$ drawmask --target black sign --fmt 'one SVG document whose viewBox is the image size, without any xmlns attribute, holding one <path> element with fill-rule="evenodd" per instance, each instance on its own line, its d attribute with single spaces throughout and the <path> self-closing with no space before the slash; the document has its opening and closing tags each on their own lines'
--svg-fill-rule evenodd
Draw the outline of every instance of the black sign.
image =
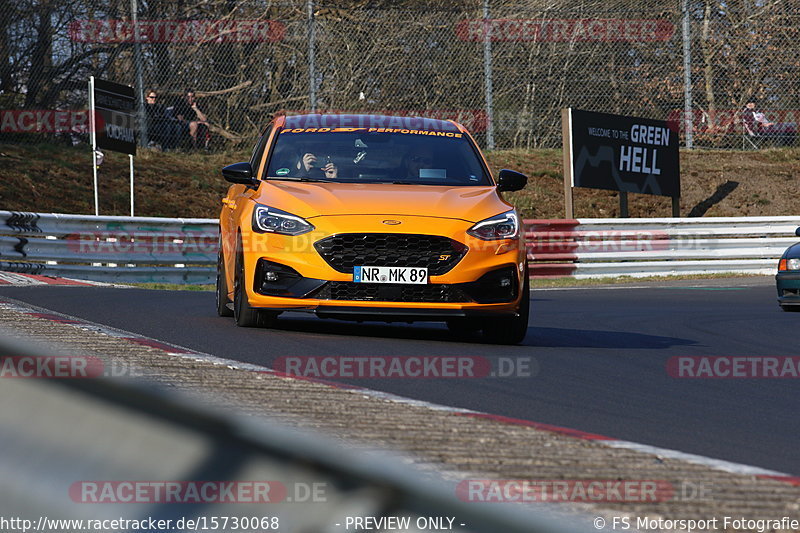
<svg viewBox="0 0 800 533">
<path fill-rule="evenodd" d="M 98 148 L 136 155 L 136 117 L 134 89 L 132 87 L 94 78 L 94 96 L 96 131 L 96 140 Z"/>
<path fill-rule="evenodd" d="M 572 163 L 573 186 L 675 197 L 680 197 L 680 170 L 677 132 L 664 121 L 577 110 L 571 109 Z"/>
</svg>

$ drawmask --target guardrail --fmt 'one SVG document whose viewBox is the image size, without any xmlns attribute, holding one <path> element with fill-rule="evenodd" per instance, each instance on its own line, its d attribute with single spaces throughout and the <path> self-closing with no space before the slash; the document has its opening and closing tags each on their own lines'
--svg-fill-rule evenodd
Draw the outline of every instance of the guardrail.
<svg viewBox="0 0 800 533">
<path fill-rule="evenodd" d="M 800 223 L 799 216 L 775 217 L 733 217 L 699 218 L 534 220 L 525 221 L 532 276 L 591 278 L 619 276 L 631 277 L 739 273 L 768 275 L 776 272 L 778 260 L 788 246 L 798 241 L 795 231 Z"/>
<path fill-rule="evenodd" d="M 22 273 L 68 277 L 108 282 L 155 282 L 185 284 L 213 284 L 218 244 L 218 223 L 216 219 L 96 216 L 61 214 L 47 214 L 0 211 L 0 270 Z"/>
<path fill-rule="evenodd" d="M 800 217 L 750 217 L 621 219 L 524 220 L 532 276 L 590 278 L 620 276 L 659 276 L 724 273 L 772 274 L 784 249 L 798 240 L 794 233 L 800 222 Z M 195 284 L 213 283 L 218 245 L 217 219 L 189 219 L 46 214 L 0 211 L 0 270 L 114 282 L 157 282 Z"/>
</svg>

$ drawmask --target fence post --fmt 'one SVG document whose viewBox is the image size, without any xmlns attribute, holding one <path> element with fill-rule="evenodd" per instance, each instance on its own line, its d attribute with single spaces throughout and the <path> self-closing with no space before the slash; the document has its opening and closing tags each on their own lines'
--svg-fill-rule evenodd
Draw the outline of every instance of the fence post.
<svg viewBox="0 0 800 533">
<path fill-rule="evenodd" d="M 486 149 L 491 151 L 495 149 L 494 138 L 493 103 L 492 61 L 491 30 L 489 4 L 489 0 L 484 0 L 483 5 L 483 26 L 484 48 L 484 65 L 485 93 L 487 124 L 486 133 Z"/>
<path fill-rule="evenodd" d="M 146 147 L 149 141 L 148 136 L 146 117 L 144 105 L 144 92 L 142 67 L 141 44 L 139 41 L 138 22 L 138 9 L 137 0 L 131 0 L 131 17 L 133 25 L 134 50 L 135 86 L 138 103 L 138 113 L 140 140 L 140 145 Z"/>
<path fill-rule="evenodd" d="M 690 22 L 688 0 L 683 0 L 682 4 L 683 30 L 683 57 L 684 79 L 684 107 L 685 141 L 687 149 L 693 149 L 692 102 L 691 73 L 691 43 Z"/>
<path fill-rule="evenodd" d="M 309 95 L 310 111 L 314 114 L 317 110 L 316 79 L 315 66 L 315 38 L 316 34 L 315 29 L 314 8 L 314 4 L 313 0 L 307 0 L 307 24 L 308 46 L 309 83 Z"/>
</svg>

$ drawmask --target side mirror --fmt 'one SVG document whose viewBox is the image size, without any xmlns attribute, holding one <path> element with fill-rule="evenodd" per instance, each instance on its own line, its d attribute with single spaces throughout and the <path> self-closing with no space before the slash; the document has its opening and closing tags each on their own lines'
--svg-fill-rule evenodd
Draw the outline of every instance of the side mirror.
<svg viewBox="0 0 800 533">
<path fill-rule="evenodd" d="M 800 227 L 798 227 L 795 232 L 795 233 L 799 238 L 800 236 Z"/>
<path fill-rule="evenodd" d="M 504 169 L 499 172 L 497 184 L 497 191 L 517 191 L 523 189 L 526 185 L 528 180 L 527 176 L 519 172 L 507 169 Z"/>
<path fill-rule="evenodd" d="M 236 184 L 241 184 L 249 186 L 257 186 L 257 181 L 253 176 L 252 168 L 249 162 L 241 162 L 226 166 L 222 170 L 222 174 L 226 181 Z"/>
</svg>

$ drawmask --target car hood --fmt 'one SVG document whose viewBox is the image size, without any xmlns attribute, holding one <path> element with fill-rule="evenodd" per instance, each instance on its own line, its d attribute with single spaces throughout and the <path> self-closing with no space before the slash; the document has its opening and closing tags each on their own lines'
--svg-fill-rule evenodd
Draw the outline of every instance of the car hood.
<svg viewBox="0 0 800 533">
<path fill-rule="evenodd" d="M 367 214 L 421 216 L 458 219 L 470 222 L 476 222 L 509 210 L 511 206 L 500 198 L 493 186 L 457 186 L 453 187 L 413 185 L 302 182 L 295 182 L 273 180 L 262 183 L 253 199 L 259 203 L 272 206 L 305 218 L 321 216 Z"/>
</svg>

